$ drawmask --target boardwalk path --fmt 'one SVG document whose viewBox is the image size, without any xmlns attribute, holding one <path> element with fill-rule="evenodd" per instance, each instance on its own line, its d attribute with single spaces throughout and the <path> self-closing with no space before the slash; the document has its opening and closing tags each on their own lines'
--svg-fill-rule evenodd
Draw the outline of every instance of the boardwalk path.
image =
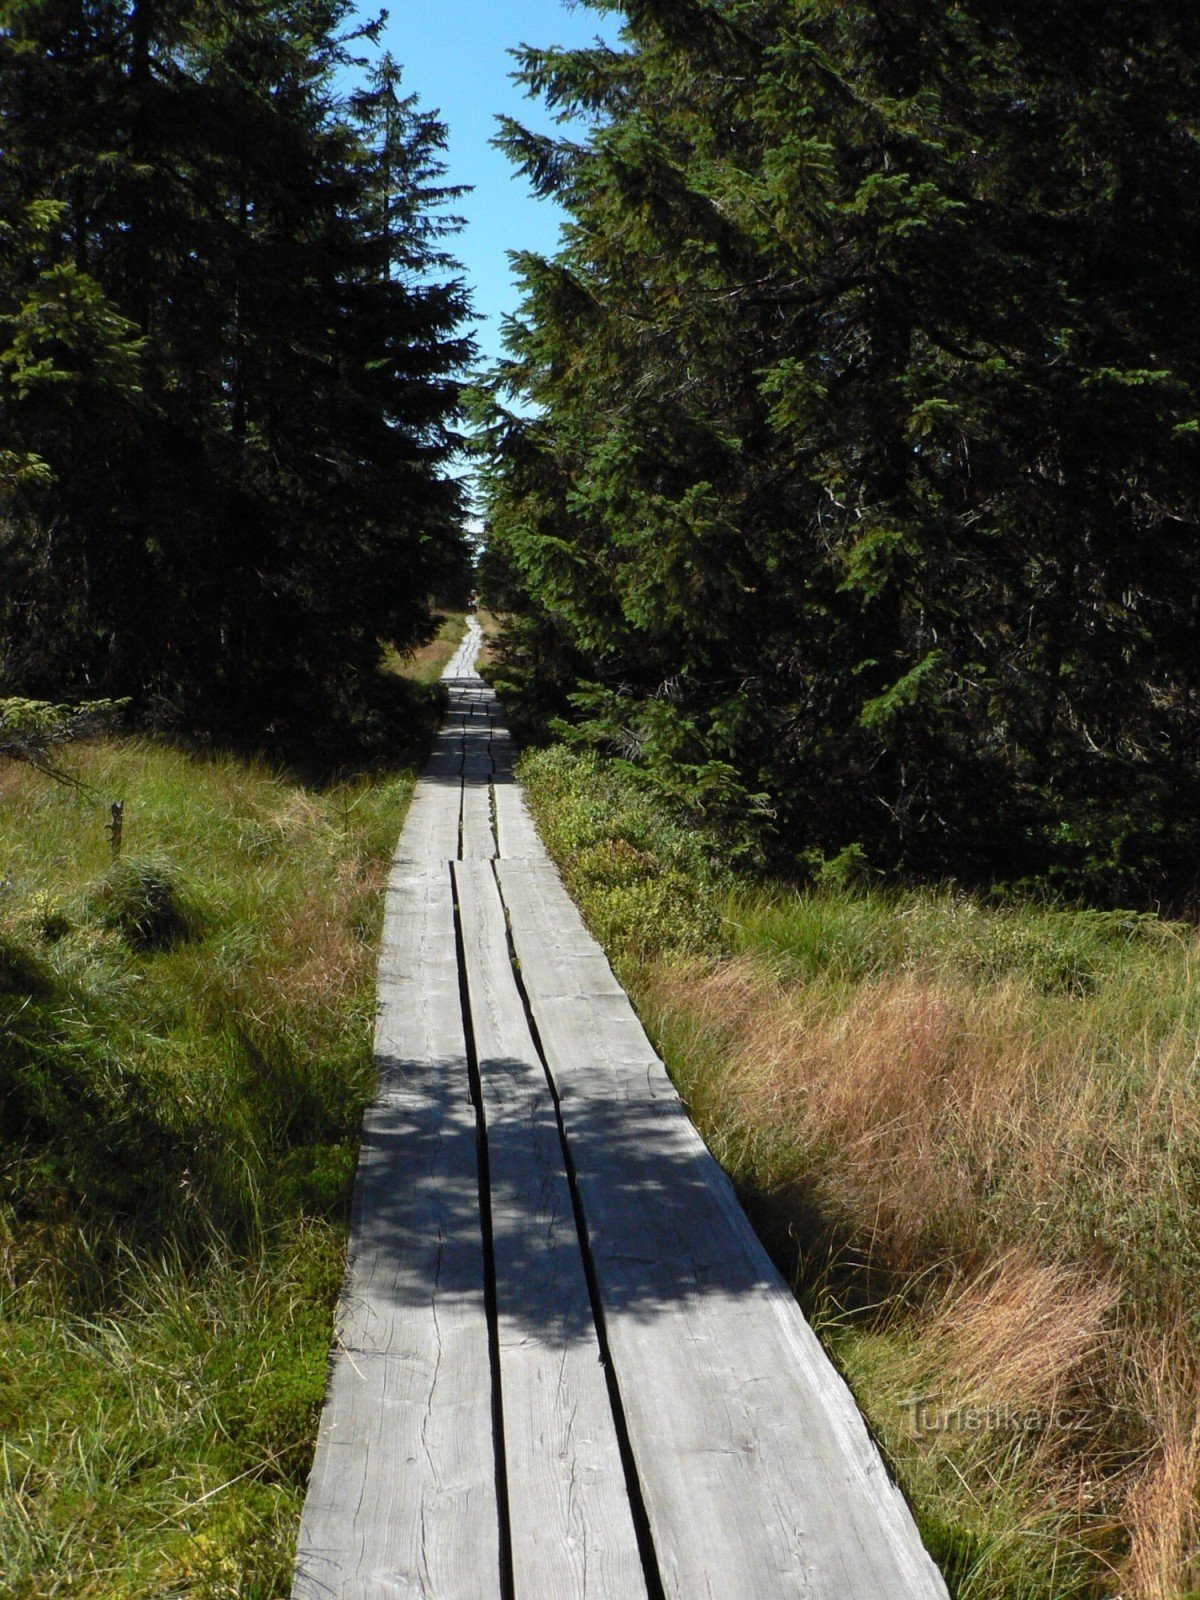
<svg viewBox="0 0 1200 1600">
<path fill-rule="evenodd" d="M 378 1098 L 365 1119 L 348 1278 L 297 1558 L 295 1600 L 660 1600 L 944 1600 L 945 1590 L 846 1390 L 746 1222 L 726 1179 L 700 1142 L 627 1000 L 548 861 L 512 777 L 512 750 L 497 701 L 473 670 L 480 636 L 475 620 L 447 672 L 451 711 L 417 791 L 393 864 L 379 972 Z"/>
</svg>

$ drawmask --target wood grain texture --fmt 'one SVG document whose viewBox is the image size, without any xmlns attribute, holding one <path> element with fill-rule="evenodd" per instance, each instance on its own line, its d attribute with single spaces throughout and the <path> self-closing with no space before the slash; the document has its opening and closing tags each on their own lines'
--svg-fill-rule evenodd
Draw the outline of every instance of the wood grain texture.
<svg viewBox="0 0 1200 1600">
<path fill-rule="evenodd" d="M 506 774 L 503 767 L 498 765 L 493 789 L 498 855 L 508 858 L 536 858 L 544 849 L 519 788 L 511 774 L 511 766 Z"/>
<path fill-rule="evenodd" d="M 515 750 L 507 729 L 500 724 L 493 732 L 493 795 L 498 855 L 510 858 L 544 858 L 545 851 L 514 774 Z"/>
<path fill-rule="evenodd" d="M 464 741 L 464 779 L 461 854 L 463 859 L 491 860 L 496 855 L 496 842 L 493 830 L 491 793 L 492 765 L 490 728 L 486 726 L 470 731 Z"/>
<path fill-rule="evenodd" d="M 515 1595 L 524 1600 L 644 1600 L 646 1591 L 579 1243 L 553 1102 L 511 967 L 503 909 L 490 861 L 464 861 L 455 866 L 473 1030 L 487 1130 L 500 1366 Z"/>
<path fill-rule="evenodd" d="M 455 955 L 452 886 L 448 861 L 421 871 L 399 862 L 390 885 L 381 954 L 376 1049 L 380 1094 L 364 1120 L 346 1283 L 337 1316 L 337 1341 L 297 1548 L 294 1600 L 444 1600 L 450 1596 L 499 1600 L 500 1550 L 476 1141 Z"/>
<path fill-rule="evenodd" d="M 473 1112 L 432 1095 L 372 1109 L 364 1128 L 352 1264 L 298 1543 L 293 1594 L 298 1600 L 395 1600 L 396 1596 L 435 1600 L 452 1595 L 497 1600 L 501 1592 L 486 1318 L 483 1290 Z"/>
<path fill-rule="evenodd" d="M 945 1590 L 847 1392 L 751 1230 L 724 1175 L 704 1147 L 628 1001 L 549 862 L 513 777 L 513 747 L 495 698 L 473 670 L 481 635 L 474 618 L 445 673 L 450 698 L 444 727 L 417 788 L 389 879 L 378 974 L 377 1097 L 364 1122 L 347 1279 L 337 1318 L 338 1337 L 298 1548 L 294 1600 L 500 1600 L 510 1559 L 515 1600 L 643 1600 L 647 1593 L 621 1452 L 629 1448 L 664 1593 L 672 1600 L 945 1600 Z M 506 1495 L 498 1494 L 493 1382 L 497 1370 L 503 1409 Z M 587 1242 L 584 1255 L 545 1058 L 554 1080 Z M 486 1124 L 490 1234 L 480 1213 L 479 1140 Z M 508 947 L 505 904 L 538 1037 L 532 1033 Z M 472 1102 L 464 985 L 483 1117 Z M 619 1394 L 615 1413 L 599 1354 L 607 1345 Z"/>
<path fill-rule="evenodd" d="M 596 983 L 595 946 L 552 869 L 501 860 L 497 869 L 532 1010 L 556 1085 L 584 1212 L 610 1349 L 666 1594 L 684 1600 L 711 1595 L 727 1600 L 903 1600 L 945 1600 L 945 1586 L 921 1543 L 907 1506 L 888 1476 L 853 1401 L 750 1228 L 727 1179 L 701 1142 L 631 1008 L 607 981 Z M 561 960 L 547 965 L 547 941 L 569 952 L 568 983 Z"/>
<path fill-rule="evenodd" d="M 436 861 L 447 861 L 457 856 L 462 802 L 463 745 L 461 733 L 443 730 L 435 745 L 433 753 L 415 789 L 394 861 L 396 869 L 408 864 L 422 867 Z"/>
</svg>

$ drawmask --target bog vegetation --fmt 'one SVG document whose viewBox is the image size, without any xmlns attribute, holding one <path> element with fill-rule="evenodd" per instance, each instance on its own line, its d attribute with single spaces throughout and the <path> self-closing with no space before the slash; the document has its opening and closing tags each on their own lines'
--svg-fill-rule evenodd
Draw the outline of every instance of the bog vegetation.
<svg viewBox="0 0 1200 1600">
<path fill-rule="evenodd" d="M 960 1600 L 1178 1600 L 1199 1590 L 1200 1380 L 1195 1282 L 1200 1281 L 1200 1093 L 1195 1064 L 1200 1015 L 1200 947 L 1193 927 L 1152 917 L 983 900 L 954 890 L 873 889 L 844 882 L 800 891 L 733 879 L 719 848 L 629 775 L 560 747 L 524 758 L 522 772 L 539 826 L 596 932 L 607 945 L 696 1120 L 855 1390 L 913 1505 L 923 1534 Z"/>
<path fill-rule="evenodd" d="M 60 1591 L 102 1596 L 158 1592 L 276 1596 L 285 1588 L 293 1527 L 324 1383 L 329 1309 L 341 1278 L 342 1227 L 362 1105 L 370 1090 L 371 941 L 380 874 L 408 787 L 402 780 L 375 792 L 353 784 L 318 795 L 255 768 L 129 743 L 90 747 L 76 762 L 86 782 L 127 795 L 129 855 L 112 865 L 96 808 L 21 768 L 3 773 L 5 883 L 0 908 L 0 1092 L 3 1378 L 0 1552 L 7 1592 L 26 1598 Z M 243 1587 L 222 1592 L 221 1577 L 237 1573 Z"/>
<path fill-rule="evenodd" d="M 275 1600 L 289 1591 L 295 1534 L 325 1385 L 333 1303 L 342 1280 L 348 1209 L 363 1107 L 373 1093 L 374 954 L 384 879 L 411 788 L 411 773 L 396 769 L 315 787 L 261 764 L 112 736 L 70 749 L 73 785 L 55 784 L 26 763 L 0 766 L 0 1571 L 5 1595 L 28 1600 L 68 1593 L 94 1600 L 169 1594 L 204 1600 Z M 98 797 L 125 796 L 124 854 L 114 863 Z M 415 669 L 435 676 L 461 636 L 462 617 L 443 622 L 441 643 Z"/>
</svg>

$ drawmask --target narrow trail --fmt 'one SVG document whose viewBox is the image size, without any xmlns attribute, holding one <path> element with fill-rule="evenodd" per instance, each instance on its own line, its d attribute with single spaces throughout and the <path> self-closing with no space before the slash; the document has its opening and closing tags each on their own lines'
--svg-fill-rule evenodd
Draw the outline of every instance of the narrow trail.
<svg viewBox="0 0 1200 1600">
<path fill-rule="evenodd" d="M 796 1600 L 945 1600 L 946 1590 L 850 1396 L 741 1212 L 729 1183 L 702 1143 L 605 957 L 582 923 L 533 827 L 513 775 L 513 750 L 498 701 L 474 670 L 482 635 L 475 619 L 446 671 L 449 715 L 419 784 L 393 863 L 379 966 L 378 1097 L 365 1118 L 347 1282 L 296 1562 L 295 1600 Z"/>
</svg>

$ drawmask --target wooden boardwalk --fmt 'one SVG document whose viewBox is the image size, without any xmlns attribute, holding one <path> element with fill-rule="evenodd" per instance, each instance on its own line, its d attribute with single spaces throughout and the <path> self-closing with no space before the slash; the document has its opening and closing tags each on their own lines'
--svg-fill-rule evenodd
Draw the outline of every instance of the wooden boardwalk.
<svg viewBox="0 0 1200 1600">
<path fill-rule="evenodd" d="M 533 828 L 512 775 L 513 752 L 497 701 L 473 670 L 480 633 L 475 622 L 447 671 L 451 711 L 416 793 L 393 864 L 379 969 L 378 1098 L 365 1119 L 347 1283 L 296 1561 L 295 1600 L 910 1600 L 945 1600 L 946 1591 L 845 1387 L 750 1229 L 727 1180 L 699 1139 L 620 986 L 563 888 Z"/>
</svg>

